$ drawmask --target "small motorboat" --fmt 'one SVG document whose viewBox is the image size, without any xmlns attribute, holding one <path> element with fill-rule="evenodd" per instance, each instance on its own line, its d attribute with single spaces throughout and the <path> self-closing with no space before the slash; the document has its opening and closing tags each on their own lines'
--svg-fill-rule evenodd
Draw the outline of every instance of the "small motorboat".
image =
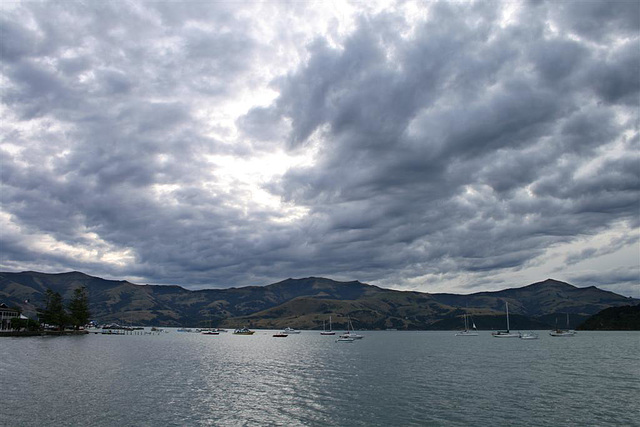
<svg viewBox="0 0 640 427">
<path fill-rule="evenodd" d="M 202 329 L 201 334 L 206 335 L 219 335 L 219 332 L 218 332 L 214 330 L 203 330 Z"/>
<path fill-rule="evenodd" d="M 288 334 L 284 332 L 280 332 L 272 335 L 274 336 L 272 337 L 277 337 L 284 338 L 288 337 Z"/>
<path fill-rule="evenodd" d="M 254 331 L 252 331 L 245 327 L 244 328 L 240 328 L 235 330 L 233 333 L 233 334 L 238 335 L 252 335 L 256 332 Z"/>
<path fill-rule="evenodd" d="M 355 339 L 350 337 L 342 337 L 342 336 L 337 339 L 336 338 L 336 342 L 341 342 L 348 343 L 352 342 L 351 343 L 355 341 Z"/>
<path fill-rule="evenodd" d="M 294 328 L 286 327 L 283 332 L 287 334 L 300 334 L 300 330 L 292 329 Z"/>
</svg>

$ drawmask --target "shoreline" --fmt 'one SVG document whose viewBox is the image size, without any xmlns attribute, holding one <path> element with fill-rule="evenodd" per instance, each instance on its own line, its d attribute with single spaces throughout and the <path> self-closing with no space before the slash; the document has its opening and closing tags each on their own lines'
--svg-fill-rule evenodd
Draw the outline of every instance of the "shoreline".
<svg viewBox="0 0 640 427">
<path fill-rule="evenodd" d="M 89 334 L 89 332 L 84 330 L 78 331 L 0 331 L 0 337 L 23 337 L 46 336 L 55 336 L 78 335 L 82 335 Z"/>
</svg>

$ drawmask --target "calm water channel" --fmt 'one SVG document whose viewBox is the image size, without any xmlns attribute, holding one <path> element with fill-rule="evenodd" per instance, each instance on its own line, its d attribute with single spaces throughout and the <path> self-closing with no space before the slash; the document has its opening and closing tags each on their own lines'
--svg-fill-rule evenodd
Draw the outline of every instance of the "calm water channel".
<svg viewBox="0 0 640 427">
<path fill-rule="evenodd" d="M 234 336 L 231 332 L 217 336 L 172 332 L 160 335 L 0 338 L 0 426 L 190 426 L 209 425 L 232 426 L 425 426 L 571 426 L 640 426 L 640 332 L 581 332 L 572 338 L 553 338 L 541 330 L 539 340 L 497 339 L 482 331 L 478 337 L 455 337 L 453 332 L 364 332 L 365 339 L 352 343 L 336 343 L 333 338 L 309 331 L 283 338 L 273 338 L 270 331 L 258 331 L 252 336 Z"/>
</svg>

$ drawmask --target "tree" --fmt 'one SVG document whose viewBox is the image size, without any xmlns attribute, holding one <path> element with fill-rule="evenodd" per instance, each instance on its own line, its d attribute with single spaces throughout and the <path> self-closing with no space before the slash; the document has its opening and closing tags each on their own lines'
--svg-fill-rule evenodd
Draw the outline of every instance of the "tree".
<svg viewBox="0 0 640 427">
<path fill-rule="evenodd" d="M 37 331 L 39 326 L 38 322 L 30 318 L 27 319 L 18 318 L 12 319 L 11 324 L 11 328 L 18 330 L 25 329 L 29 331 Z"/>
<path fill-rule="evenodd" d="M 85 287 L 75 288 L 73 297 L 68 306 L 70 313 L 70 320 L 76 330 L 80 327 L 88 323 L 90 315 L 88 304 L 88 295 Z"/>
<path fill-rule="evenodd" d="M 67 322 L 68 317 L 63 304 L 61 295 L 57 292 L 52 291 L 51 289 L 47 289 L 45 296 L 45 308 L 38 310 L 40 322 L 55 326 L 62 330 Z"/>
</svg>

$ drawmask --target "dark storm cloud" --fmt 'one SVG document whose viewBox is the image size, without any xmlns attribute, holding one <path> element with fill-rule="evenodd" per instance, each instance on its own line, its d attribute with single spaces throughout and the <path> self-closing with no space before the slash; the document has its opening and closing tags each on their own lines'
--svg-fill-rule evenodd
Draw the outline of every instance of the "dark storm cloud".
<svg viewBox="0 0 640 427">
<path fill-rule="evenodd" d="M 640 273 L 635 265 L 633 267 L 621 268 L 605 271 L 587 273 L 571 276 L 569 279 L 576 283 L 581 283 L 582 286 L 594 286 L 624 295 L 636 298 L 640 295 L 640 287 L 637 285 L 640 280 Z"/>
<path fill-rule="evenodd" d="M 148 277 L 163 278 L 162 273 L 151 273 L 156 263 L 176 263 L 171 280 L 182 275 L 198 259 L 206 259 L 210 269 L 219 264 L 202 249 L 205 243 L 219 250 L 235 244 L 231 235 L 219 231 L 235 226 L 233 218 L 238 216 L 237 209 L 228 207 L 239 194 L 212 195 L 201 188 L 200 181 L 211 178 L 201 156 L 213 153 L 227 153 L 228 149 L 219 150 L 218 142 L 198 132 L 193 116 L 194 101 L 203 100 L 202 85 L 219 81 L 218 88 L 207 88 L 208 95 L 233 90 L 235 78 L 241 79 L 255 43 L 240 34 L 229 34 L 227 30 L 173 32 L 154 24 L 153 20 L 124 5 L 96 5 L 95 10 L 73 2 L 66 12 L 49 3 L 40 5 L 25 5 L 13 12 L 17 24 L 3 25 L 3 72 L 9 83 L 2 100 L 23 122 L 43 117 L 50 124 L 56 119 L 63 125 L 64 133 L 46 127 L 33 131 L 29 141 L 21 132 L 6 135 L 5 141 L 22 147 L 20 154 L 2 153 L 3 208 L 16 219 L 25 235 L 34 232 L 45 233 L 60 242 L 91 249 L 93 244 L 83 235 L 94 232 L 114 249 L 132 248 L 140 266 L 127 271 L 145 271 Z M 83 262 L 51 254 L 48 265 L 31 252 L 31 260 L 45 265 L 82 268 Z M 152 187 L 156 184 L 176 185 L 180 188 L 165 202 L 154 197 Z M 67 21 L 77 17 L 77 24 L 68 28 L 71 35 L 64 35 L 57 25 Z M 3 258 L 12 259 L 14 245 L 3 245 Z M 237 23 L 217 16 L 216 22 L 228 25 Z M 19 24 L 34 20 L 37 30 Z M 172 245 L 195 248 L 175 251 Z M 165 13 L 149 9 L 148 16 Z M 235 262 L 243 249 L 234 250 Z M 185 103 L 179 95 L 190 94 Z M 170 252 L 185 254 L 175 258 Z M 65 57 L 53 55 L 65 51 Z"/>
<path fill-rule="evenodd" d="M 557 19 L 559 24 L 567 30 L 589 40 L 602 43 L 607 42 L 616 37 L 635 37 L 640 27 L 640 16 L 637 1 L 593 1 L 585 2 L 574 0 L 558 3 L 551 11 L 551 15 Z"/>
<path fill-rule="evenodd" d="M 401 267 L 412 274 L 453 270 L 489 272 L 524 266 L 552 245 L 571 241 L 573 236 L 604 231 L 619 221 L 635 222 L 638 210 L 638 156 L 633 152 L 606 161 L 583 174 L 578 172 L 627 131 L 637 132 L 637 124 L 619 124 L 619 109 L 604 109 L 603 104 L 624 108 L 637 117 L 637 39 L 622 41 L 617 48 L 591 52 L 588 44 L 573 40 L 561 27 L 559 33 L 545 35 L 542 21 L 499 32 L 496 14 L 481 12 L 469 21 L 469 5 L 437 4 L 435 17 L 416 28 L 414 38 L 385 37 L 398 32 L 398 22 L 381 19 L 362 20 L 342 49 L 332 49 L 320 40 L 309 47 L 310 58 L 306 65 L 283 81 L 282 94 L 275 107 L 291 120 L 293 146 L 304 144 L 313 132 L 320 131 L 327 143 L 316 166 L 289 171 L 278 189 L 285 198 L 308 206 L 325 225 L 317 239 L 319 243 L 339 235 L 340 245 L 331 248 L 337 259 L 351 258 L 355 249 L 367 260 L 377 260 L 382 270 Z M 400 260 L 389 256 L 397 242 L 410 242 Z M 586 24 L 571 22 L 571 27 L 586 30 Z M 630 35 L 628 24 L 618 34 L 623 37 Z M 362 240 L 369 242 L 368 250 L 360 253 Z"/>
<path fill-rule="evenodd" d="M 621 226 L 634 232 L 638 225 L 639 163 L 638 148 L 638 6 L 637 2 L 595 3 L 522 3 L 506 22 L 502 12 L 510 3 L 427 3 L 428 17 L 415 21 L 392 8 L 377 14 L 359 13 L 347 35 L 338 37 L 337 24 L 304 45 L 295 38 L 302 32 L 286 26 L 305 10 L 304 6 L 177 2 L 141 3 L 65 3 L 64 9 L 51 2 L 27 3 L 3 12 L 0 41 L 4 87 L 1 100 L 9 118 L 2 127 L 7 148 L 2 150 L 2 221 L 11 226 L 2 231 L 2 263 L 9 268 L 75 269 L 112 277 L 141 277 L 147 282 L 219 286 L 261 284 L 287 277 L 321 275 L 409 287 L 422 275 L 454 282 L 459 275 L 473 275 L 472 287 L 506 280 L 490 276 L 535 266 L 550 248 Z M 298 156 L 313 153 L 313 160 L 263 181 L 262 188 L 284 202 L 277 208 L 259 206 L 252 191 L 237 178 L 223 178 L 220 156 L 239 158 L 282 150 Z M 568 265 L 615 252 L 638 242 L 617 240 L 608 247 L 588 247 L 565 257 Z M 233 114 L 229 106 L 244 92 L 261 91 L 267 84 L 279 94 L 272 103 L 249 100 Z M 261 31 L 268 8 L 276 8 L 273 26 L 281 32 L 268 39 Z M 212 118 L 227 115 L 239 138 L 214 123 Z M 286 68 L 287 72 L 266 83 L 264 76 Z M 304 58 L 299 64 L 280 64 L 280 58 Z M 292 47 L 300 50 L 288 56 L 279 52 Z M 121 261 L 106 262 L 115 253 Z M 293 218 L 286 209 L 299 209 Z"/>
</svg>

